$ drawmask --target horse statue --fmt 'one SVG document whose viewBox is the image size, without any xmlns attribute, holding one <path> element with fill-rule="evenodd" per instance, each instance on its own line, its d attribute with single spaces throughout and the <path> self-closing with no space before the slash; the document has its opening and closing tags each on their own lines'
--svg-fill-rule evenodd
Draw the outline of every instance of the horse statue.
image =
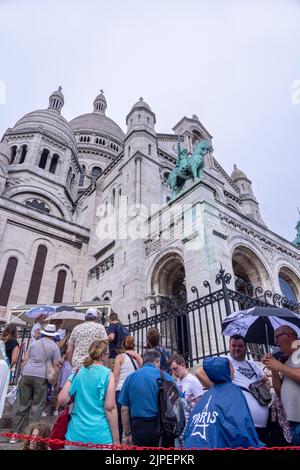
<svg viewBox="0 0 300 470">
<path fill-rule="evenodd" d="M 172 171 L 169 176 L 167 181 L 172 193 L 171 197 L 172 199 L 180 193 L 188 179 L 192 179 L 194 183 L 194 181 L 203 177 L 204 161 L 204 156 L 209 152 L 213 151 L 212 145 L 206 140 L 201 140 L 196 146 L 192 155 L 189 157 L 186 149 L 181 150 L 179 142 L 178 145 L 178 156 L 175 168 Z"/>
</svg>

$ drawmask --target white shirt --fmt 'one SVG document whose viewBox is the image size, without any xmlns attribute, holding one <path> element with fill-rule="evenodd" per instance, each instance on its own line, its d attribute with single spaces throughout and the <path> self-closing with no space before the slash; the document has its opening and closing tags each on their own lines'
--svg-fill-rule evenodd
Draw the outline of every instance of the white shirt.
<svg viewBox="0 0 300 470">
<path fill-rule="evenodd" d="M 183 403 L 185 416 L 187 422 L 189 418 L 191 412 L 198 400 L 203 394 L 203 388 L 199 380 L 190 373 L 188 373 L 185 377 L 176 381 L 176 384 L 181 393 L 181 398 Z"/>
<path fill-rule="evenodd" d="M 250 384 L 258 380 L 263 379 L 264 375 L 263 371 L 252 361 L 238 361 L 234 359 L 229 355 L 228 358 L 232 365 L 234 369 L 234 378 L 232 383 L 248 390 Z M 269 410 L 268 406 L 264 406 L 260 404 L 254 396 L 249 392 L 242 390 L 247 402 L 255 427 L 260 428 L 266 427 L 267 423 Z"/>
</svg>

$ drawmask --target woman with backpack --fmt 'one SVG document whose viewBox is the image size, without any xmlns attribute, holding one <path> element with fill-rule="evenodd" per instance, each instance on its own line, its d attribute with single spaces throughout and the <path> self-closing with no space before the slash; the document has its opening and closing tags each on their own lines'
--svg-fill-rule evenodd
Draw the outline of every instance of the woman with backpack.
<svg viewBox="0 0 300 470">
<path fill-rule="evenodd" d="M 126 336 L 123 342 L 123 353 L 117 355 L 115 359 L 113 374 L 115 379 L 116 389 L 116 400 L 118 411 L 118 420 L 120 439 L 121 441 L 123 431 L 121 415 L 121 405 L 119 405 L 117 401 L 123 385 L 127 376 L 139 368 L 143 366 L 143 361 L 140 355 L 134 351 L 134 337 L 130 336 Z"/>
</svg>

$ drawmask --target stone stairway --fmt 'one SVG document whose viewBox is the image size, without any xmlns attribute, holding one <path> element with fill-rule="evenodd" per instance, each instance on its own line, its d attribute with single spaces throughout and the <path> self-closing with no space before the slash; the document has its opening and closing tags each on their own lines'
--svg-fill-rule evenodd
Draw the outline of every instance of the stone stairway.
<svg viewBox="0 0 300 470">
<path fill-rule="evenodd" d="M 13 432 L 13 406 L 6 401 L 2 418 L 0 420 L 0 433 L 5 432 Z M 39 420 L 46 423 L 51 427 L 52 427 L 56 419 L 56 417 L 52 415 L 55 409 L 56 397 L 57 397 L 55 393 L 52 393 L 51 400 L 46 404 L 45 411 L 48 415 L 45 417 Z M 21 450 L 23 446 L 24 441 L 20 441 L 15 444 L 9 444 L 10 438 L 0 436 L 0 450 Z M 10 386 L 9 390 L 12 388 Z"/>
</svg>

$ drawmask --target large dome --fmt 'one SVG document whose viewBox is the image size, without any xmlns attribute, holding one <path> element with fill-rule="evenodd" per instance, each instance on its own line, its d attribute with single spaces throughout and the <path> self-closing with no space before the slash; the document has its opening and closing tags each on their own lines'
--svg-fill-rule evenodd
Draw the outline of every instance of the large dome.
<svg viewBox="0 0 300 470">
<path fill-rule="evenodd" d="M 76 152 L 76 141 L 74 133 L 67 120 L 61 116 L 61 114 L 55 110 L 49 109 L 45 110 L 37 110 L 27 114 L 16 123 L 12 130 L 14 132 L 32 132 L 32 131 L 44 133 L 55 139 L 55 138 L 60 140 L 67 146 L 72 148 L 75 154 Z"/>
<path fill-rule="evenodd" d="M 111 119 L 102 114 L 95 112 L 84 114 L 79 116 L 70 121 L 70 125 L 75 132 L 92 132 L 100 134 L 119 141 L 124 142 L 125 137 L 124 133 L 120 127 Z"/>
</svg>

